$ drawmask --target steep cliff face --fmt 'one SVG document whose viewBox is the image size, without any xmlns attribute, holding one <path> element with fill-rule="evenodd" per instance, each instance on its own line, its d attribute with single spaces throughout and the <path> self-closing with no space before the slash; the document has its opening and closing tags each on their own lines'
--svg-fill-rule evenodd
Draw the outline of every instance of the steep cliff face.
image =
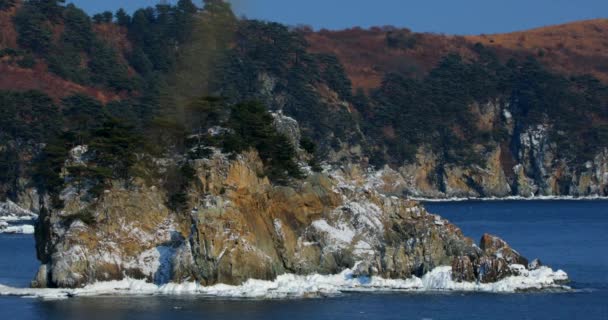
<svg viewBox="0 0 608 320">
<path fill-rule="evenodd" d="M 571 157 L 556 140 L 564 133 L 553 126 L 556 120 L 544 115 L 541 122 L 528 121 L 522 114 L 517 100 L 504 95 L 498 95 L 492 98 L 472 102 L 468 106 L 471 124 L 477 132 L 471 149 L 466 152 L 479 160 L 452 161 L 445 158 L 450 151 L 450 145 L 434 146 L 429 143 L 418 144 L 414 150 L 415 156 L 403 163 L 393 162 L 386 175 L 400 175 L 392 179 L 400 182 L 393 187 L 395 194 L 423 198 L 463 198 L 550 197 L 554 196 L 581 197 L 608 197 L 606 161 L 607 149 L 597 151 L 592 160 L 585 162 Z M 372 133 L 362 130 L 366 122 L 353 122 L 348 118 L 342 118 L 341 113 L 348 113 L 352 118 L 361 117 L 349 101 L 327 87 L 317 86 L 313 92 L 319 96 L 332 120 L 332 127 L 340 128 L 340 137 L 331 132 L 318 141 L 327 162 L 336 165 L 355 163 L 367 166 L 374 152 L 381 152 L 389 162 L 398 157 L 378 145 L 374 145 Z M 305 121 L 304 129 L 310 131 L 307 116 L 290 110 L 288 101 L 290 96 L 277 85 L 282 79 L 269 73 L 261 73 L 258 78 L 260 95 L 272 109 L 286 110 L 286 114 L 292 114 L 296 121 Z M 297 140 L 300 136 L 294 136 L 289 121 L 277 122 L 283 128 L 283 132 Z M 583 145 L 588 144 L 587 140 L 579 142 Z"/>
<path fill-rule="evenodd" d="M 231 160 L 224 154 L 217 152 L 208 158 L 192 161 L 196 174 L 190 187 L 188 209 L 180 213 L 170 210 L 166 205 L 166 195 L 158 188 L 136 180 L 127 188 L 119 184 L 105 191 L 97 200 L 87 201 L 76 187 L 68 186 L 62 195 L 65 205 L 63 210 L 42 211 L 36 230 L 38 256 L 42 265 L 33 283 L 34 287 L 81 287 L 94 282 L 128 278 L 143 279 L 156 284 L 194 282 L 207 286 L 220 283 L 238 285 L 250 279 L 272 280 L 283 274 L 336 274 L 351 268 L 355 277 L 379 276 L 383 278 L 402 279 L 423 275 L 440 266 L 452 266 L 454 281 L 495 282 L 512 275 L 518 275 L 510 265 L 526 265 L 527 261 L 500 239 L 485 237 L 479 248 L 455 226 L 438 216 L 429 213 L 417 203 L 392 196 L 395 175 L 381 176 L 373 172 L 366 172 L 355 166 L 324 173 L 314 174 L 289 186 L 274 185 L 261 175 L 264 166 L 255 152 L 244 153 Z"/>
<path fill-rule="evenodd" d="M 385 176 L 394 175 L 395 184 L 392 188 L 394 193 L 419 198 L 502 198 L 515 196 L 528 198 L 535 197 L 565 196 L 572 197 L 608 197 L 608 150 L 604 149 L 583 165 L 565 159 L 561 154 L 558 145 L 550 139 L 551 126 L 547 124 L 526 127 L 517 134 L 508 105 L 497 101 L 481 105 L 475 104 L 471 106 L 477 120 L 477 126 L 486 130 L 494 130 L 498 128 L 513 136 L 511 145 L 495 142 L 476 146 L 481 156 L 481 164 L 451 164 L 441 160 L 441 156 L 429 146 L 419 146 L 414 161 L 400 166 L 395 170 L 385 167 L 380 174 Z"/>
</svg>

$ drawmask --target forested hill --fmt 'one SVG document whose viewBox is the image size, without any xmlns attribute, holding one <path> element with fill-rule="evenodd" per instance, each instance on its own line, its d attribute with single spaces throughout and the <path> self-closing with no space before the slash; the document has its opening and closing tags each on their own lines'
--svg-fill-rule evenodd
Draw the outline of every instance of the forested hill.
<svg viewBox="0 0 608 320">
<path fill-rule="evenodd" d="M 478 56 L 473 47 L 478 43 L 491 49 L 501 59 L 534 57 L 547 68 L 554 72 L 570 76 L 590 74 L 606 83 L 608 79 L 608 42 L 605 37 L 608 30 L 608 19 L 596 19 L 565 24 L 512 33 L 468 36 L 449 35 L 426 33 L 417 33 L 410 30 L 391 27 L 377 27 L 369 29 L 354 28 L 346 30 L 336 31 L 323 30 L 318 32 L 303 30 L 310 45 L 310 50 L 316 52 L 332 53 L 339 57 L 355 87 L 369 89 L 377 88 L 387 73 L 398 71 L 417 76 L 423 76 L 436 66 L 448 53 L 457 53 L 468 59 L 474 59 Z"/>
<path fill-rule="evenodd" d="M 83 10 L 59 0 L 0 0 L 0 194 L 16 198 L 21 190 L 35 185 L 41 192 L 57 192 L 62 186 L 62 166 L 71 147 L 89 144 L 94 170 L 71 173 L 84 181 L 96 181 L 97 192 L 110 180 L 150 175 L 142 154 L 158 157 L 180 154 L 193 158 L 207 156 L 211 147 L 233 152 L 257 148 L 265 165 L 264 173 L 280 184 L 303 176 L 298 164 L 305 161 L 318 171 L 320 162 L 331 164 L 355 163 L 382 169 L 386 165 L 398 171 L 409 194 L 428 196 L 487 196 L 564 194 L 573 195 L 608 195 L 604 173 L 608 171 L 608 109 L 606 20 L 595 20 L 504 35 L 452 36 L 419 33 L 390 27 L 336 31 L 315 31 L 268 22 L 237 19 L 223 0 L 206 0 L 204 8 L 198 8 L 189 0 L 137 10 L 131 15 L 122 10 L 88 16 Z M 270 111 L 296 119 L 303 133 L 301 141 L 274 131 Z M 176 171 L 170 187 L 177 191 L 187 180 L 187 166 Z M 203 138 L 206 129 L 223 134 Z"/>
</svg>

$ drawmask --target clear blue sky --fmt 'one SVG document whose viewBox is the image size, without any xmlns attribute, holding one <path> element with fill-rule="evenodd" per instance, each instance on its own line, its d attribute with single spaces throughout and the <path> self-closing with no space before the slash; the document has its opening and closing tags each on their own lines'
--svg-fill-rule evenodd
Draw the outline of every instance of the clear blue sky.
<svg viewBox="0 0 608 320">
<path fill-rule="evenodd" d="M 578 20 L 596 18 L 608 18 L 608 0 L 232 0 L 236 12 L 240 15 L 285 23 L 290 25 L 307 24 L 316 28 L 340 29 L 355 26 L 367 27 L 371 26 L 390 25 L 409 28 L 415 31 L 424 31 L 454 34 L 472 34 L 506 32 Z M 130 11 L 139 7 L 156 4 L 158 0 L 71 0 L 91 13 L 123 7 Z"/>
</svg>

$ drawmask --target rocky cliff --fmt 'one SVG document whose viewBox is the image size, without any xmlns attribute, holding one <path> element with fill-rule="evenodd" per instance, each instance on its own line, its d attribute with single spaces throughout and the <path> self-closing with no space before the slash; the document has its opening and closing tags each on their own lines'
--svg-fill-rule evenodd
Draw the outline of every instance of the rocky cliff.
<svg viewBox="0 0 608 320">
<path fill-rule="evenodd" d="M 559 197 L 608 197 L 608 149 L 603 149 L 589 160 L 582 164 L 565 158 L 557 143 L 550 138 L 551 127 L 549 123 L 523 127 L 516 131 L 509 104 L 489 103 L 477 111 L 478 126 L 487 126 L 486 130 L 494 130 L 498 128 L 514 136 L 511 145 L 494 142 L 488 144 L 475 146 L 481 156 L 481 164 L 450 164 L 442 163 L 439 155 L 427 146 L 418 147 L 414 161 L 395 168 L 385 167 L 378 175 L 390 175 L 394 184 L 392 192 L 418 198 L 438 199 L 445 198 L 500 198 L 517 197 L 526 198 Z"/>
<path fill-rule="evenodd" d="M 563 143 L 557 143 L 561 136 L 568 135 L 554 126 L 555 122 L 545 117 L 544 122 L 528 122 L 515 115 L 519 108 L 504 97 L 494 97 L 484 102 L 473 102 L 468 105 L 470 120 L 478 133 L 471 143 L 471 149 L 465 152 L 476 157 L 478 161 L 447 161 L 445 156 L 451 146 L 433 147 L 430 142 L 417 144 L 412 159 L 404 161 L 393 161 L 388 165 L 378 168 L 378 175 L 388 175 L 395 185 L 391 187 L 392 194 L 414 198 L 435 199 L 464 198 L 495 198 L 590 197 L 608 197 L 608 148 L 596 149 L 590 159 L 582 162 L 567 154 Z M 323 102 L 338 122 L 331 125 L 341 127 L 318 141 L 327 162 L 334 165 L 354 163 L 367 167 L 375 149 L 380 148 L 386 159 L 394 160 L 398 157 L 385 150 L 384 146 L 374 145 L 373 136 L 365 134 L 361 128 L 365 123 L 353 123 L 351 119 L 359 116 L 348 101 L 340 99 L 337 93 L 327 88 L 314 90 L 317 95 L 335 97 L 332 101 Z M 266 74 L 258 79 L 261 98 L 272 110 L 286 110 L 285 99 L 275 99 L 288 96 L 287 92 L 276 87 L 279 78 Z M 289 121 L 285 120 L 283 132 L 297 141 L 302 135 L 289 128 Z M 340 137 L 334 132 L 347 131 L 347 137 Z M 577 142 L 582 146 L 588 145 L 589 141 L 581 140 Z M 492 137 L 497 132 L 501 133 L 504 137 Z M 345 129 L 340 128 L 348 125 L 352 127 Z M 303 119 L 297 119 L 296 124 Z"/>
<path fill-rule="evenodd" d="M 166 206 L 166 194 L 159 188 L 141 181 L 134 181 L 127 189 L 119 183 L 108 189 L 96 200 L 88 201 L 76 187 L 68 186 L 61 195 L 66 205 L 62 210 L 43 210 L 36 228 L 37 252 L 42 265 L 32 286 L 77 288 L 99 281 L 141 279 L 158 284 L 194 282 L 206 286 L 220 284 L 240 285 L 249 279 L 272 280 L 283 274 L 337 274 L 351 268 L 354 277 L 380 277 L 390 279 L 404 279 L 423 276 L 439 266 L 452 266 L 452 279 L 457 282 L 491 283 L 527 272 L 528 261 L 498 238 L 486 234 L 479 246 L 463 235 L 459 228 L 438 216 L 427 212 L 419 203 L 389 195 L 392 181 L 377 179 L 377 175 L 363 171 L 356 166 L 310 175 L 305 179 L 287 186 L 274 185 L 261 175 L 262 163 L 255 152 L 242 153 L 232 160 L 217 151 L 207 158 L 191 161 L 197 173 L 188 190 L 190 200 L 186 211 L 176 212 Z M 547 287 L 557 286 L 557 282 L 551 280 Z"/>
</svg>

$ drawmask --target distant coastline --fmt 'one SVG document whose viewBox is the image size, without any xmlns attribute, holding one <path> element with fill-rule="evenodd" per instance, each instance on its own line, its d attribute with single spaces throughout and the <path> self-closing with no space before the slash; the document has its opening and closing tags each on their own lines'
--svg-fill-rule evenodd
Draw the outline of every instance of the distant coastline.
<svg viewBox="0 0 608 320">
<path fill-rule="evenodd" d="M 509 196 L 505 197 L 468 197 L 434 198 L 412 197 L 406 197 L 406 199 L 422 202 L 455 202 L 478 201 L 607 201 L 608 197 L 604 196 L 583 196 L 579 197 L 571 196 L 536 196 L 532 197 L 514 196 Z"/>
</svg>

